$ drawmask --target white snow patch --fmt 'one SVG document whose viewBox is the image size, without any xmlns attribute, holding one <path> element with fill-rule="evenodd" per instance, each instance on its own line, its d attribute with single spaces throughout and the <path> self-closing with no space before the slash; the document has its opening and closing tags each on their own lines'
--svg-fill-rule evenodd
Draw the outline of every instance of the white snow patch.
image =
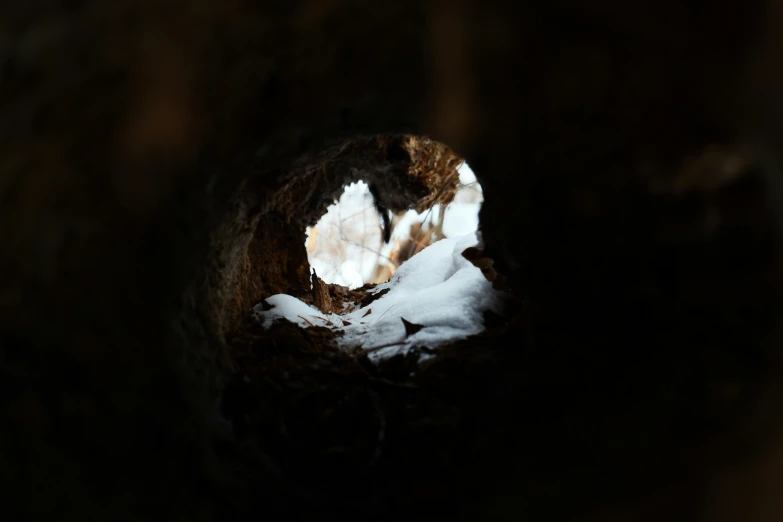
<svg viewBox="0 0 783 522">
<path fill-rule="evenodd" d="M 261 321 L 264 328 L 268 329 L 276 319 L 286 319 L 304 328 L 317 325 L 328 326 L 343 326 L 339 316 L 335 314 L 323 314 L 316 307 L 309 305 L 294 297 L 286 294 L 277 294 L 265 299 L 267 305 L 273 307 L 267 311 L 263 310 L 264 306 L 261 304 L 256 305 L 253 309 L 257 318 Z"/>
<path fill-rule="evenodd" d="M 460 184 L 465 185 L 476 184 L 477 190 L 481 193 L 481 188 L 477 181 L 475 174 L 471 168 L 468 163 L 463 161 L 458 167 L 457 169 L 459 176 Z"/>
<path fill-rule="evenodd" d="M 489 310 L 500 312 L 500 295 L 485 278 L 481 271 L 461 255 L 466 248 L 478 245 L 481 241 L 475 232 L 458 238 L 444 239 L 428 247 L 400 267 L 389 281 L 376 287 L 374 293 L 388 289 L 387 293 L 366 307 L 351 310 L 347 309 L 341 314 L 323 315 L 315 308 L 287 295 L 279 294 L 266 299 L 267 304 L 274 308 L 266 312 L 260 303 L 253 310 L 266 329 L 277 319 L 285 318 L 303 327 L 319 324 L 340 331 L 339 343 L 346 348 L 359 347 L 372 350 L 371 357 L 375 359 L 406 351 L 414 346 L 433 348 L 450 341 L 462 339 L 479 333 L 484 329 L 483 312 Z M 402 318 L 424 327 L 406 339 Z"/>
<path fill-rule="evenodd" d="M 479 221 L 479 212 L 481 203 L 462 203 L 454 202 L 446 207 L 443 225 L 443 233 L 447 238 L 454 237 L 460 237 L 475 231 L 478 229 Z"/>
<path fill-rule="evenodd" d="M 475 175 L 467 163 L 463 162 L 458 168 L 460 187 L 457 191 L 452 202 L 446 206 L 443 224 L 443 233 L 447 238 L 464 236 L 478 230 L 479 220 L 479 213 L 483 200 L 483 191 Z"/>
<path fill-rule="evenodd" d="M 383 246 L 380 224 L 380 217 L 373 203 L 373 198 L 366 183 L 361 181 L 348 185 L 338 201 L 328 207 L 327 212 L 316 225 L 318 235 L 314 252 L 307 254 L 311 268 L 315 268 L 318 276 L 326 282 L 354 288 L 362 286 L 371 277 L 380 257 L 380 250 Z M 307 227 L 306 234 L 309 240 L 313 228 Z"/>
</svg>

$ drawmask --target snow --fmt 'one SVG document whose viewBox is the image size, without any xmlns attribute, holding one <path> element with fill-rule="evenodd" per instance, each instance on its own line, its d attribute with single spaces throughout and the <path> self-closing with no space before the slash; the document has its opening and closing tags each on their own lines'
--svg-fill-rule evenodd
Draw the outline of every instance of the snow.
<svg viewBox="0 0 783 522">
<path fill-rule="evenodd" d="M 480 203 L 460 203 L 454 202 L 446 207 L 443 226 L 443 233 L 447 238 L 460 237 L 478 230 Z"/>
<path fill-rule="evenodd" d="M 310 265 L 322 280 L 354 289 L 389 276 L 390 271 L 379 277 L 379 268 L 388 267 L 395 248 L 411 240 L 412 227 L 428 222 L 432 226 L 442 217 L 442 239 L 429 246 L 394 270 L 390 280 L 375 287 L 374 292 L 389 291 L 366 307 L 345 306 L 338 314 L 325 314 L 293 297 L 281 294 L 270 297 L 254 308 L 255 315 L 267 329 L 276 321 L 286 319 L 304 328 L 320 325 L 337 331 L 339 344 L 345 348 L 363 348 L 371 351 L 370 357 L 376 359 L 406 351 L 414 346 L 432 348 L 479 333 L 483 330 L 483 313 L 488 310 L 499 311 L 501 298 L 480 270 L 461 255 L 466 248 L 480 244 L 478 229 L 480 208 L 483 202 L 482 189 L 469 165 L 463 162 L 458 168 L 460 184 L 452 203 L 446 206 L 437 204 L 420 213 L 412 210 L 394 217 L 390 243 L 383 244 L 381 219 L 367 184 L 361 181 L 350 185 L 316 225 L 308 228 L 306 246 Z M 407 337 L 402 319 L 423 327 Z"/>
<path fill-rule="evenodd" d="M 263 311 L 263 305 L 260 304 L 253 308 L 256 316 L 261 322 L 265 329 L 269 328 L 275 320 L 282 319 L 286 319 L 304 328 L 318 324 L 324 323 L 328 323 L 329 319 L 316 308 L 303 302 L 295 297 L 284 294 L 278 294 L 265 299 L 267 304 L 273 308 L 268 311 Z"/>
<path fill-rule="evenodd" d="M 463 185 L 477 184 L 477 190 L 481 193 L 481 188 L 477 181 L 475 174 L 471 168 L 468 163 L 463 161 L 458 167 L 457 170 L 459 175 L 460 183 Z"/>
<path fill-rule="evenodd" d="M 314 308 L 290 296 L 279 294 L 265 300 L 272 309 L 266 312 L 260 303 L 253 310 L 266 329 L 277 319 L 287 319 L 304 328 L 318 324 L 339 331 L 339 344 L 345 348 L 363 348 L 371 351 L 370 358 L 377 359 L 406 351 L 414 346 L 434 348 L 445 343 L 480 333 L 484 329 L 483 312 L 491 310 L 499 313 L 501 297 L 481 271 L 461 255 L 466 248 L 480 245 L 479 235 L 474 232 L 458 238 L 447 238 L 431 245 L 402 265 L 388 282 L 375 286 L 374 293 L 389 289 L 387 293 L 365 307 L 326 316 Z M 407 338 L 402 318 L 410 322 L 424 327 Z"/>
<path fill-rule="evenodd" d="M 328 207 L 327 212 L 314 227 L 308 227 L 306 245 L 313 243 L 312 250 L 308 246 L 308 258 L 310 265 L 325 282 L 341 285 L 354 289 L 379 279 L 374 279 L 377 269 L 387 265 L 396 245 L 403 243 L 409 238 L 412 226 L 426 222 L 436 222 L 444 212 L 442 232 L 446 238 L 457 238 L 478 231 L 479 212 L 483 199 L 482 189 L 469 165 L 463 162 L 458 168 L 460 183 L 453 202 L 444 208 L 438 204 L 420 213 L 409 210 L 397 220 L 391 232 L 391 238 L 388 244 L 383 243 L 381 229 L 381 218 L 375 207 L 367 184 L 362 181 L 348 185 L 338 201 Z"/>
<path fill-rule="evenodd" d="M 461 187 L 457 190 L 453 202 L 446 206 L 443 227 L 443 233 L 447 238 L 464 236 L 478 230 L 479 220 L 479 213 L 483 199 L 482 189 L 476 178 L 474 173 L 467 163 L 465 161 L 457 168 Z"/>
<path fill-rule="evenodd" d="M 380 217 L 374 206 L 372 196 L 366 183 L 360 181 L 347 186 L 340 199 L 328 207 L 327 212 L 317 224 L 318 234 L 315 250 L 307 255 L 310 265 L 324 281 L 352 288 L 362 287 L 372 275 L 381 256 L 380 251 L 383 246 Z M 306 234 L 309 240 L 313 229 L 308 227 Z"/>
</svg>

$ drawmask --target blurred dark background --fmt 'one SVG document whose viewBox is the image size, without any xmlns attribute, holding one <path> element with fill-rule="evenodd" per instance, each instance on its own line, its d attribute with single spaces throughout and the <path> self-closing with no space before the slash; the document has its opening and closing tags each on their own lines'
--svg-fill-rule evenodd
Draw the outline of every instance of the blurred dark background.
<svg viewBox="0 0 783 522">
<path fill-rule="evenodd" d="M 0 8 L 0 511 L 4 520 L 393 520 L 683 520 L 768 522 L 783 520 L 783 439 L 780 353 L 781 281 L 781 6 L 774 0 L 511 1 L 425 0 L 378 4 L 349 0 L 114 0 L 7 1 Z M 388 434 L 386 450 L 372 469 L 310 467 L 309 448 L 320 443 L 309 421 L 326 402 L 352 401 L 345 380 L 318 378 L 311 364 L 289 378 L 329 392 L 288 422 L 303 422 L 298 445 L 239 434 L 237 419 L 279 407 L 253 385 L 236 392 L 237 362 L 226 344 L 226 333 L 241 328 L 247 299 L 263 297 L 265 280 L 251 274 L 305 246 L 287 225 L 316 208 L 313 194 L 334 192 L 347 180 L 325 166 L 358 139 L 403 134 L 430 136 L 469 160 L 485 191 L 482 225 L 488 251 L 522 305 L 509 322 L 422 372 L 409 387 L 373 389 L 371 407 L 356 410 L 355 422 L 386 411 Z M 369 154 L 358 165 L 383 172 L 391 158 Z M 273 364 L 254 376 L 284 382 Z M 280 231 L 258 241 L 259 221 Z"/>
</svg>

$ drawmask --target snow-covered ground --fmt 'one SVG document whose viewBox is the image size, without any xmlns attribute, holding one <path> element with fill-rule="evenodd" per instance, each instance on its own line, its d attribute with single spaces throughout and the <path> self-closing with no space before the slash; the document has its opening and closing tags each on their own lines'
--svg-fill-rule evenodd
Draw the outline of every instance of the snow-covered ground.
<svg viewBox="0 0 783 522">
<path fill-rule="evenodd" d="M 465 163 L 459 166 L 460 186 L 452 203 L 446 206 L 436 205 L 420 214 L 412 210 L 395 217 L 390 242 L 385 245 L 382 239 L 381 219 L 365 182 L 352 183 L 315 226 L 308 228 L 306 245 L 310 265 L 324 282 L 357 288 L 369 282 L 389 280 L 375 287 L 372 293 L 387 292 L 367 306 L 360 308 L 348 308 L 337 314 L 323 314 L 316 308 L 288 295 L 279 294 L 266 299 L 266 304 L 254 307 L 255 316 L 268 329 L 277 319 L 287 319 L 305 328 L 317 325 L 331 328 L 338 332 L 341 347 L 371 349 L 371 358 L 381 358 L 417 346 L 433 348 L 449 341 L 465 338 L 483 331 L 483 311 L 500 311 L 500 297 L 479 269 L 461 255 L 466 248 L 479 245 L 478 217 L 483 198 L 482 190 L 469 166 Z M 442 223 L 442 239 L 432 244 L 397 267 L 391 260 L 394 248 L 411 244 L 415 231 L 435 223 Z M 407 336 L 402 319 L 419 326 Z"/>
<path fill-rule="evenodd" d="M 393 229 L 390 243 L 384 244 L 382 239 L 381 219 L 373 204 L 373 199 L 366 184 L 361 181 L 347 186 L 339 201 L 329 207 L 326 213 L 314 227 L 308 227 L 306 245 L 310 265 L 325 282 L 356 288 L 370 282 L 382 281 L 388 278 L 389 272 L 382 279 L 374 279 L 383 274 L 379 267 L 390 266 L 393 272 L 397 267 L 389 263 L 393 249 L 409 238 L 412 227 L 427 221 L 437 221 L 444 209 L 439 205 L 434 205 L 431 210 L 420 213 L 410 210 L 398 219 Z M 481 187 L 469 165 L 463 162 L 458 168 L 460 185 L 453 202 L 446 206 L 442 230 L 445 238 L 457 238 L 477 231 L 479 210 L 483 200 Z"/>
<path fill-rule="evenodd" d="M 484 330 L 483 312 L 489 310 L 500 312 L 500 296 L 479 269 L 461 255 L 466 248 L 479 245 L 480 241 L 476 233 L 472 232 L 460 238 L 447 238 L 431 245 L 402 265 L 387 282 L 373 288 L 374 293 L 389 289 L 384 295 L 364 308 L 346 309 L 343 313 L 326 315 L 293 297 L 279 294 L 265 300 L 272 308 L 266 312 L 260 304 L 253 309 L 256 317 L 268 329 L 275 320 L 284 318 L 306 328 L 314 325 L 325 326 L 339 332 L 339 343 L 346 348 L 360 347 L 372 351 L 371 358 L 378 359 L 418 346 L 434 348 L 446 342 L 466 338 Z M 423 327 L 408 336 L 402 319 Z"/>
</svg>

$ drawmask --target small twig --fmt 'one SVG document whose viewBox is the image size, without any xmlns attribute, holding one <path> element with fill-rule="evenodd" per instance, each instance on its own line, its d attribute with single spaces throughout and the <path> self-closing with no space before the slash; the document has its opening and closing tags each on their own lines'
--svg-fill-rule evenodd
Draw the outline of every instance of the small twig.
<svg viewBox="0 0 783 522">
<path fill-rule="evenodd" d="M 339 214 L 339 219 L 341 224 L 344 222 L 364 214 L 365 213 L 373 207 L 372 203 L 371 205 L 345 217 L 342 216 L 342 213 Z"/>
<path fill-rule="evenodd" d="M 333 322 L 331 320 L 318 316 L 313 316 L 317 319 L 319 319 L 332 326 L 334 326 Z"/>
<path fill-rule="evenodd" d="M 304 317 L 300 315 L 297 316 L 306 322 L 311 326 L 313 327 L 316 326 Z"/>
<path fill-rule="evenodd" d="M 376 322 L 380 321 L 381 318 L 396 305 L 393 305 L 389 307 L 381 316 L 377 318 L 374 322 Z"/>
<path fill-rule="evenodd" d="M 341 226 L 331 223 L 330 226 L 337 228 L 340 232 L 340 240 L 344 242 L 352 245 L 357 246 L 386 260 L 397 268 L 399 268 L 398 264 L 389 257 L 384 255 L 380 252 L 370 247 L 365 244 L 354 241 L 348 238 L 344 233 Z"/>
</svg>

